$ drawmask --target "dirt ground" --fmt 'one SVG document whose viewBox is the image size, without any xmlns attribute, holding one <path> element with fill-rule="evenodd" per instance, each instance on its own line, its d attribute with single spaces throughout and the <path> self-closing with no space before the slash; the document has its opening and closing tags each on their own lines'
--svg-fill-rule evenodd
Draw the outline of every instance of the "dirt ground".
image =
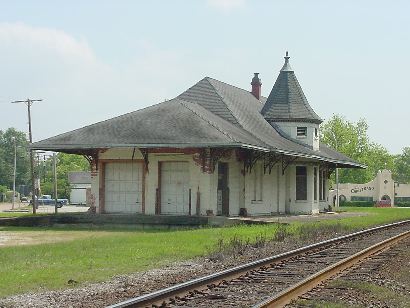
<svg viewBox="0 0 410 308">
<path fill-rule="evenodd" d="M 4 202 L 0 202 L 0 212 L 13 209 L 12 208 L 12 203 Z M 28 203 L 24 203 L 16 202 L 15 205 L 14 209 L 24 208 L 28 206 Z"/>
<path fill-rule="evenodd" d="M 73 232 L 61 231 L 37 231 L 33 232 L 27 231 L 20 231 L 16 232 L 10 231 L 3 231 L 4 228 L 0 227 L 0 247 L 12 246 L 31 245 L 50 243 L 54 243 L 73 240 L 88 237 L 93 235 L 102 236 L 105 232 L 97 232 L 99 233 L 77 231 Z"/>
</svg>

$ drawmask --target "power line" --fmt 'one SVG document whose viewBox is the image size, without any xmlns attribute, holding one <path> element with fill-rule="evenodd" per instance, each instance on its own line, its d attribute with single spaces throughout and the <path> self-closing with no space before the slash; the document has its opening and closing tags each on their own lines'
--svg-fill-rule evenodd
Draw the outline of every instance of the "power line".
<svg viewBox="0 0 410 308">
<path fill-rule="evenodd" d="M 27 98 L 27 100 L 17 100 L 10 103 L 24 103 L 27 107 L 28 112 L 29 130 L 29 141 L 31 145 L 32 143 L 32 136 L 31 115 L 31 106 L 32 106 L 34 102 L 39 102 L 43 100 L 41 99 L 31 99 Z M 33 214 L 36 214 L 37 200 L 35 197 L 35 184 L 34 163 L 34 158 L 33 151 L 34 150 L 30 149 L 31 172 L 32 182 L 32 196 Z"/>
</svg>

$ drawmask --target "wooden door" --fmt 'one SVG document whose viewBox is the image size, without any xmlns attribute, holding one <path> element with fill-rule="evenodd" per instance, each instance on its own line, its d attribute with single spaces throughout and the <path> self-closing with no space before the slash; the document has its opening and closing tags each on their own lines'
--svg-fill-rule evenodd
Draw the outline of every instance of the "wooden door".
<svg viewBox="0 0 410 308">
<path fill-rule="evenodd" d="M 229 197 L 228 176 L 229 174 L 228 163 L 218 163 L 218 177 L 217 198 L 218 198 L 217 203 L 217 215 L 229 216 Z"/>
<path fill-rule="evenodd" d="M 160 199 L 161 207 L 161 214 L 189 215 L 189 166 L 188 162 L 161 162 L 161 175 L 160 179 L 161 183 L 160 185 L 161 193 Z"/>
</svg>

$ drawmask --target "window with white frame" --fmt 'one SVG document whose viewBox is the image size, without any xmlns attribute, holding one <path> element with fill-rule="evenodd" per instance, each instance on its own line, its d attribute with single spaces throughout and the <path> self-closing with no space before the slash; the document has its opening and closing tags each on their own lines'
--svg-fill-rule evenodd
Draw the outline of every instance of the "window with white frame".
<svg viewBox="0 0 410 308">
<path fill-rule="evenodd" d="M 307 200 L 307 167 L 305 166 L 296 166 L 296 200 Z"/>
<path fill-rule="evenodd" d="M 322 200 L 323 200 L 323 180 L 322 182 L 323 178 L 323 170 L 319 169 L 319 199 Z"/>
<path fill-rule="evenodd" d="M 252 171 L 253 175 L 253 194 L 252 201 L 262 201 L 263 199 L 263 169 L 261 164 L 257 163 L 256 163 Z"/>
<path fill-rule="evenodd" d="M 325 201 L 326 195 L 326 173 L 323 169 L 319 171 L 319 197 L 320 201 Z"/>
<path fill-rule="evenodd" d="M 307 127 L 297 127 L 297 132 L 296 132 L 297 137 L 306 137 L 307 135 Z"/>
</svg>

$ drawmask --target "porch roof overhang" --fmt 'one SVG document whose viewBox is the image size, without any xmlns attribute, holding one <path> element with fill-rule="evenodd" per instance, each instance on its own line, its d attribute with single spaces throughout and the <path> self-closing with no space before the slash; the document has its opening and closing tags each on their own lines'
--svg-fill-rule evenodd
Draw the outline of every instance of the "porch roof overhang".
<svg viewBox="0 0 410 308">
<path fill-rule="evenodd" d="M 91 152 L 113 148 L 140 148 L 144 149 L 169 148 L 177 149 L 196 148 L 200 149 L 213 148 L 230 148 L 232 149 L 237 148 L 250 150 L 267 153 L 271 153 L 299 158 L 304 158 L 316 160 L 334 165 L 341 168 L 366 168 L 366 165 L 355 162 L 340 160 L 321 156 L 323 155 L 315 155 L 303 153 L 299 153 L 291 151 L 287 151 L 279 149 L 270 149 L 266 147 L 259 147 L 254 145 L 237 143 L 194 143 L 196 144 L 189 143 L 167 144 L 156 144 L 152 143 L 142 144 L 106 144 L 102 145 L 94 144 L 51 144 L 43 145 L 35 143 L 29 147 L 33 150 L 43 150 L 61 152 L 73 154 L 78 154 L 87 155 Z"/>
</svg>

